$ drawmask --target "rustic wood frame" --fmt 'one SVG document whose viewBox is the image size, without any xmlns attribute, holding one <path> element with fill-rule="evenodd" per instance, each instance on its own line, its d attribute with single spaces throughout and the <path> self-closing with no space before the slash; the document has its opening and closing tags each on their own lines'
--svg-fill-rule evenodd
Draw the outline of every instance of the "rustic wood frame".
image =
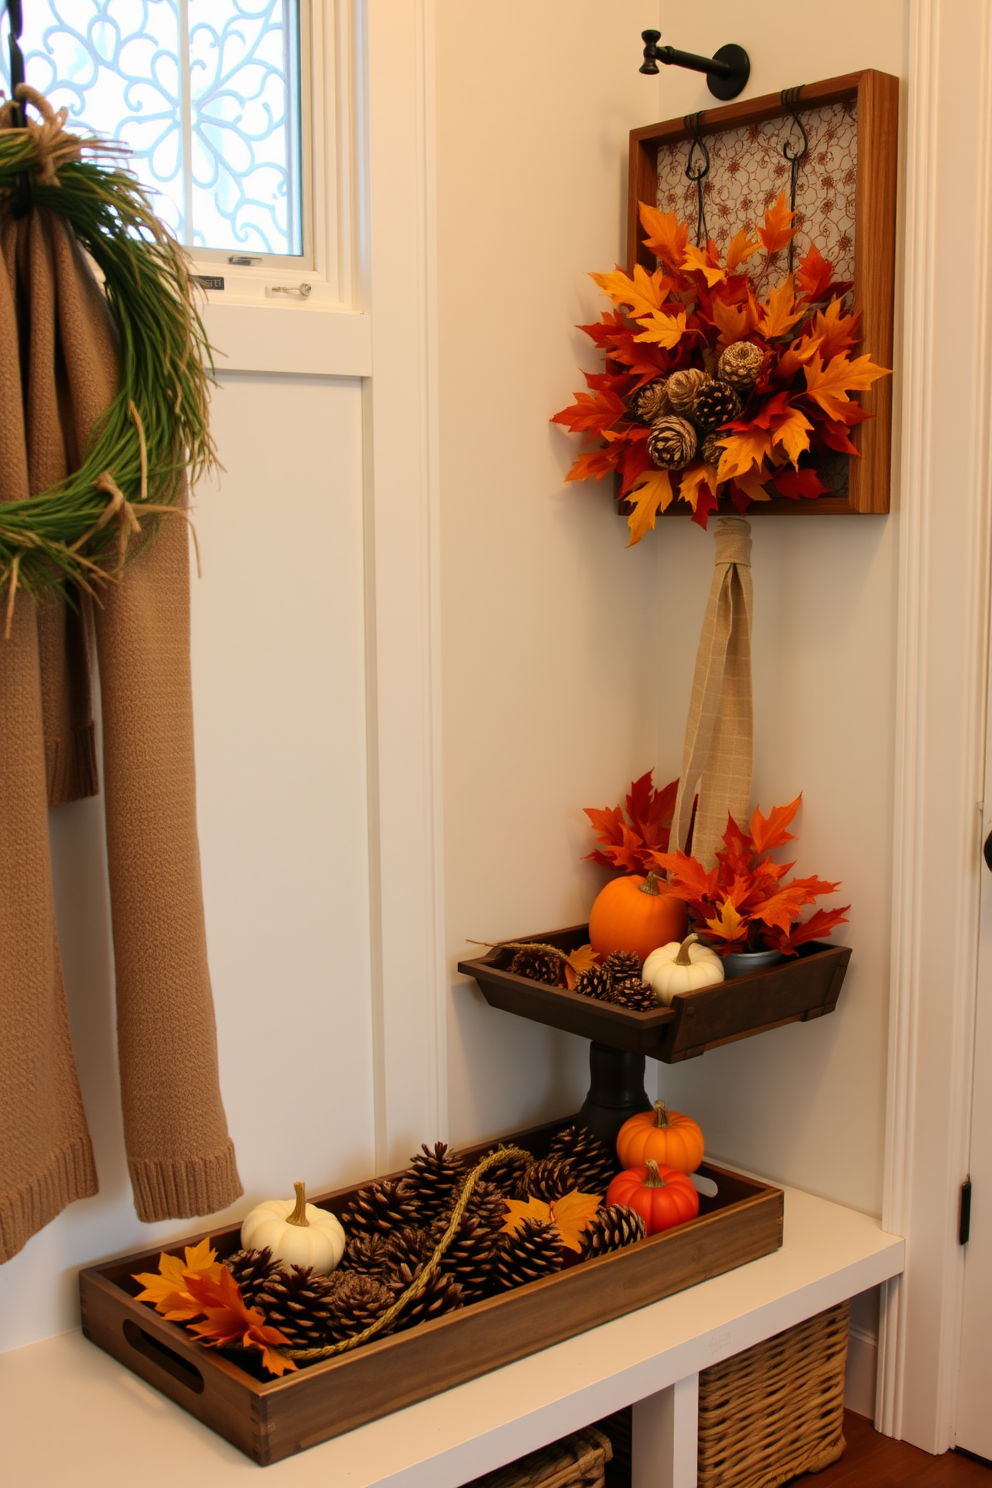
<svg viewBox="0 0 992 1488">
<path fill-rule="evenodd" d="M 862 314 L 863 344 L 878 364 L 892 367 L 897 173 L 899 81 L 896 77 L 869 69 L 802 86 L 796 107 L 801 110 L 857 99 L 857 136 L 855 262 L 853 304 Z M 852 436 L 861 458 L 849 460 L 849 494 L 794 501 L 780 496 L 748 506 L 747 515 L 885 514 L 890 504 L 892 378 L 882 378 L 861 396 L 862 404 L 875 418 L 858 426 Z M 653 271 L 657 260 L 643 244 L 638 212 L 638 201 L 655 202 L 657 191 L 657 147 L 691 138 L 684 119 L 675 119 L 630 131 L 627 256 L 629 273 L 636 262 Z M 703 136 L 790 115 L 778 92 L 708 110 L 696 116 Z M 691 515 L 690 505 L 679 498 L 669 506 L 664 515 Z M 720 512 L 736 510 L 725 496 L 720 501 Z M 621 510 L 631 510 L 628 503 L 620 502 Z"/>
</svg>

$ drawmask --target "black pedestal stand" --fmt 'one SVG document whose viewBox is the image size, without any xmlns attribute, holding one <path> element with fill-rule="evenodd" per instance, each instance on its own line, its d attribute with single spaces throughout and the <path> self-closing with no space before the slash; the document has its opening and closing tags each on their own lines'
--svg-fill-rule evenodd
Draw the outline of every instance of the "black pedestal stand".
<svg viewBox="0 0 992 1488">
<path fill-rule="evenodd" d="M 590 1088 L 575 1123 L 589 1130 L 613 1152 L 620 1128 L 629 1117 L 639 1112 L 652 1109 L 652 1103 L 644 1088 L 645 1054 L 619 1050 L 593 1040 L 590 1044 Z"/>
</svg>

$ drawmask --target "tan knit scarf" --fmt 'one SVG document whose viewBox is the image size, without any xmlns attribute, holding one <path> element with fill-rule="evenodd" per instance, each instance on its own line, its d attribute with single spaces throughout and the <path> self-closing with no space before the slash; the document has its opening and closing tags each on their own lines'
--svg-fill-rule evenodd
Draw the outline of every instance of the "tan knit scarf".
<svg viewBox="0 0 992 1488">
<path fill-rule="evenodd" d="M 9 641 L 0 641 L 0 1262 L 7 1260 L 70 1202 L 97 1192 L 96 1173 L 70 1038 L 54 914 L 46 810 L 97 792 L 89 665 L 95 640 L 102 697 L 104 783 L 116 977 L 118 1039 L 125 1138 L 137 1212 L 146 1221 L 211 1214 L 242 1193 L 219 1091 L 214 1017 L 206 953 L 196 821 L 189 645 L 189 564 L 185 522 L 163 522 L 161 531 L 103 591 L 96 611 L 81 596 L 78 612 L 53 598 L 37 609 L 23 593 L 16 597 Z M 116 393 L 117 363 L 112 321 L 88 264 L 62 220 L 38 206 L 20 221 L 0 208 L 0 503 L 42 493 L 78 465 L 86 439 Z"/>
</svg>

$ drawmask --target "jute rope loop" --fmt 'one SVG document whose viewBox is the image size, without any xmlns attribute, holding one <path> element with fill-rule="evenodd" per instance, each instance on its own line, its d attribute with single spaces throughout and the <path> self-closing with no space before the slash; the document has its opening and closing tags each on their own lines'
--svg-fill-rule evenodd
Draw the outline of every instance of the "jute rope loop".
<svg viewBox="0 0 992 1488">
<path fill-rule="evenodd" d="M 350 1350 L 366 1342 L 394 1320 L 408 1303 L 421 1293 L 438 1269 L 444 1254 L 456 1233 L 477 1182 L 484 1173 L 509 1157 L 523 1157 L 531 1159 L 533 1154 L 516 1147 L 502 1147 L 480 1160 L 465 1180 L 452 1212 L 451 1218 L 432 1255 L 410 1285 L 392 1305 L 360 1333 L 332 1345 L 306 1349 L 283 1348 L 276 1351 L 293 1360 L 314 1361 L 331 1357 Z"/>
<path fill-rule="evenodd" d="M 91 137 L 84 138 L 67 132 L 64 128 L 68 118 L 68 108 L 55 110 L 45 96 L 27 84 L 22 82 L 13 92 L 18 103 L 31 105 L 41 116 L 41 123 L 36 123 L 28 119 L 24 129 L 32 148 L 29 164 L 33 163 L 39 185 L 58 187 L 57 169 L 63 164 L 81 160 L 83 146 L 90 150 L 107 150 L 111 147 Z M 0 129 L 15 128 L 13 100 L 6 100 L 0 108 Z"/>
<path fill-rule="evenodd" d="M 715 526 L 715 568 L 697 655 L 671 839 L 672 849 L 685 849 L 694 799 L 698 796 L 692 842 L 693 855 L 707 867 L 712 867 L 727 824 L 727 812 L 742 822 L 750 805 L 753 753 L 753 717 L 751 667 L 751 634 L 752 590 L 750 564 L 751 542 L 749 521 L 739 516 L 720 517 Z"/>
</svg>

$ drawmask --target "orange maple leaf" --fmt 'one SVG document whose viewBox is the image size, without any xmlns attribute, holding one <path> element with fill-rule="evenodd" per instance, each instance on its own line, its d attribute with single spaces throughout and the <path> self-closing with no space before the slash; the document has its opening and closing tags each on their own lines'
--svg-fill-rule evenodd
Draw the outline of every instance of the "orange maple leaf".
<svg viewBox="0 0 992 1488">
<path fill-rule="evenodd" d="M 593 478 L 599 479 L 615 470 L 621 452 L 620 448 L 607 447 L 583 451 L 579 454 L 565 477 L 566 482 L 579 481 Z"/>
<path fill-rule="evenodd" d="M 681 474 L 679 494 L 681 498 L 687 501 L 695 513 L 699 500 L 701 487 L 705 487 L 711 496 L 716 497 L 718 485 L 716 468 L 699 461 L 688 466 Z"/>
<path fill-rule="evenodd" d="M 628 516 L 628 525 L 631 535 L 627 547 L 636 545 L 648 530 L 654 529 L 657 512 L 666 510 L 674 497 L 669 470 L 658 469 L 648 472 L 642 483 L 625 498 L 633 504 L 633 509 Z"/>
<path fill-rule="evenodd" d="M 771 255 L 787 245 L 797 230 L 792 224 L 794 215 L 787 205 L 784 190 L 771 208 L 766 210 L 763 227 L 758 227 L 757 232 L 767 254 Z"/>
<path fill-rule="evenodd" d="M 746 333 L 747 312 L 744 305 L 736 305 L 715 297 L 712 304 L 712 317 L 713 323 L 721 333 L 716 348 L 720 350 L 741 339 Z"/>
<path fill-rule="evenodd" d="M 633 316 L 650 315 L 653 310 L 660 310 L 666 299 L 669 290 L 675 287 L 675 282 L 667 277 L 659 270 L 649 275 L 642 265 L 636 264 L 632 280 L 618 265 L 612 274 L 591 273 L 590 276 L 618 307 L 627 306 Z"/>
<path fill-rule="evenodd" d="M 728 897 L 723 901 L 716 916 L 705 921 L 707 927 L 727 942 L 737 942 L 746 938 L 748 927 Z"/>
<path fill-rule="evenodd" d="M 803 334 L 799 337 L 780 355 L 776 369 L 778 376 L 784 382 L 791 378 L 810 361 L 813 355 L 823 347 L 820 336 L 810 336 L 805 329 Z"/>
<path fill-rule="evenodd" d="M 759 855 L 796 838 L 785 830 L 795 817 L 802 800 L 802 792 L 793 802 L 781 807 L 774 807 L 766 819 L 757 807 L 753 814 L 751 824 L 751 836 L 754 846 L 754 851 Z"/>
<path fill-rule="evenodd" d="M 506 1217 L 501 1231 L 505 1233 L 516 1233 L 526 1219 L 535 1219 L 548 1223 L 551 1219 L 550 1205 L 532 1195 L 525 1201 L 510 1199 L 505 1200 L 505 1209 Z"/>
<path fill-rule="evenodd" d="M 640 220 L 646 235 L 645 246 L 673 268 L 677 268 L 683 263 L 688 239 L 688 225 L 679 222 L 674 212 L 662 214 L 657 207 L 647 203 L 639 202 Z"/>
<path fill-rule="evenodd" d="M 274 1346 L 289 1346 L 289 1340 L 278 1330 L 267 1324 L 260 1310 L 246 1305 L 236 1281 L 226 1267 L 221 1267 L 219 1277 L 215 1279 L 204 1275 L 189 1278 L 188 1287 L 204 1316 L 205 1322 L 192 1325 L 190 1329 L 206 1346 L 227 1347 L 237 1345 L 261 1351 L 263 1365 L 270 1373 L 280 1376 L 287 1371 L 295 1371 L 297 1367 L 293 1361 L 275 1352 Z"/>
<path fill-rule="evenodd" d="M 579 976 L 586 970 L 597 963 L 597 955 L 590 943 L 579 947 L 570 953 L 564 966 L 566 985 L 569 990 L 573 989 Z"/>
<path fill-rule="evenodd" d="M 688 246 L 683 261 L 680 266 L 683 271 L 702 273 L 706 279 L 707 285 L 711 287 L 726 280 L 726 271 L 717 264 L 712 262 L 708 250 L 704 250 L 694 246 Z"/>
<path fill-rule="evenodd" d="M 763 477 L 756 472 L 752 471 L 736 476 L 736 483 L 745 493 L 751 501 L 771 501 L 771 496 L 764 483 L 768 476 Z"/>
<path fill-rule="evenodd" d="M 747 430 L 720 435 L 723 451 L 717 471 L 717 477 L 720 482 L 745 475 L 753 469 L 760 474 L 766 457 L 771 458 L 774 434 L 770 430 L 753 427 Z"/>
<path fill-rule="evenodd" d="M 185 1247 L 185 1259 L 163 1252 L 160 1256 L 159 1273 L 143 1273 L 134 1275 L 133 1279 L 143 1284 L 144 1289 L 135 1300 L 151 1303 L 159 1313 L 171 1321 L 182 1321 L 199 1316 L 201 1310 L 188 1288 L 187 1278 L 205 1276 L 216 1279 L 225 1268 L 216 1262 L 216 1252 L 210 1248 L 210 1238 L 206 1238 L 194 1247 Z"/>
<path fill-rule="evenodd" d="M 809 448 L 812 424 L 799 409 L 790 406 L 788 416 L 773 429 L 773 441 L 776 447 L 781 447 L 791 464 L 797 465 L 799 456 Z"/>
<path fill-rule="evenodd" d="M 840 353 L 850 350 L 859 341 L 860 311 L 850 315 L 844 315 L 841 299 L 833 299 L 824 311 L 817 311 L 811 324 L 809 334 L 818 340 L 824 363 Z"/>
<path fill-rule="evenodd" d="M 745 228 L 738 231 L 730 241 L 727 249 L 726 262 L 727 274 L 731 273 L 741 264 L 761 248 L 761 242 L 749 238 L 748 232 Z"/>
<path fill-rule="evenodd" d="M 760 329 L 767 340 L 785 335 L 802 318 L 804 310 L 795 311 L 793 275 L 789 275 L 770 293 L 767 301 L 761 310 Z"/>
<path fill-rule="evenodd" d="M 831 418 L 847 423 L 849 410 L 854 406 L 847 393 L 868 389 L 877 378 L 889 375 L 889 371 L 874 364 L 868 354 L 851 361 L 846 355 L 836 356 L 825 366 L 818 352 L 804 369 L 808 394 Z"/>
<path fill-rule="evenodd" d="M 552 1220 L 560 1234 L 564 1245 L 575 1252 L 581 1252 L 581 1235 L 601 1206 L 600 1196 L 574 1190 L 552 1202 L 550 1207 Z"/>
<path fill-rule="evenodd" d="M 639 317 L 637 323 L 645 328 L 642 334 L 635 335 L 634 340 L 638 342 L 647 342 L 658 345 L 666 349 L 671 349 L 678 344 L 685 332 L 686 324 L 686 312 L 683 310 L 672 316 L 661 311 L 654 311 L 648 316 Z"/>
</svg>

